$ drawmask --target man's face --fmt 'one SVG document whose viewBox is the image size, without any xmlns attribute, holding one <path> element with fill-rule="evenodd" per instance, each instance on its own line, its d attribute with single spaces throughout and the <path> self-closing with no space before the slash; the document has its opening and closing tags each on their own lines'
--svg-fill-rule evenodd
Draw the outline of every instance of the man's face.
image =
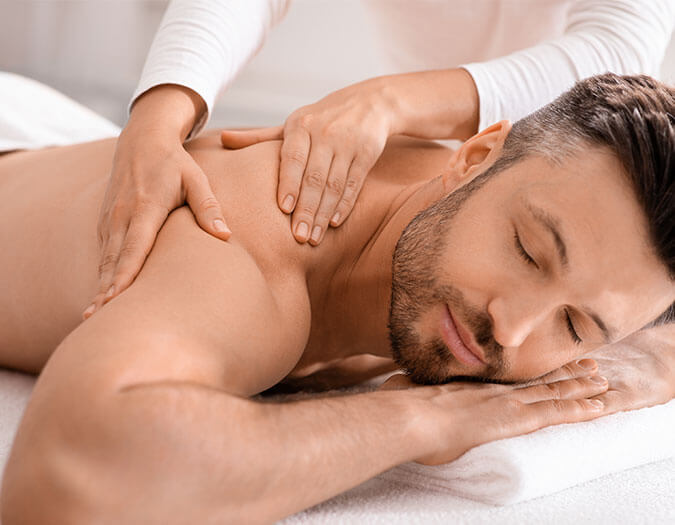
<svg viewBox="0 0 675 525">
<path fill-rule="evenodd" d="M 615 342 L 636 331 L 660 315 L 674 301 L 675 287 L 649 244 L 646 221 L 616 158 L 604 150 L 590 148 L 557 166 L 539 157 L 530 157 L 489 178 L 481 187 L 473 182 L 435 204 L 415 219 L 401 237 L 395 253 L 390 320 L 390 333 L 395 360 L 419 383 L 438 383 L 454 377 L 472 377 L 511 382 L 536 378 L 609 342 Z"/>
</svg>

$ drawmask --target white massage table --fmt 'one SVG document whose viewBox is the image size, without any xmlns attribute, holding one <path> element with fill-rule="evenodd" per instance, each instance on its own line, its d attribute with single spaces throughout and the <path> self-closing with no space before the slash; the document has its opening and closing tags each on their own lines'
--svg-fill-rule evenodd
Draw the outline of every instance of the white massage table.
<svg viewBox="0 0 675 525">
<path fill-rule="evenodd" d="M 377 478 L 317 506 L 283 520 L 284 524 L 424 524 L 430 523 L 477 524 L 520 524 L 524 523 L 581 524 L 675 524 L 675 458 L 619 472 L 543 497 L 510 506 L 498 507 L 426 490 L 412 489 L 381 478 Z M 88 140 L 114 135 L 119 129 L 87 109 L 43 86 L 0 73 L 0 150 L 20 147 L 35 147 Z M 33 377 L 0 369 L 0 470 L 4 466 L 14 434 L 34 383 Z"/>
</svg>

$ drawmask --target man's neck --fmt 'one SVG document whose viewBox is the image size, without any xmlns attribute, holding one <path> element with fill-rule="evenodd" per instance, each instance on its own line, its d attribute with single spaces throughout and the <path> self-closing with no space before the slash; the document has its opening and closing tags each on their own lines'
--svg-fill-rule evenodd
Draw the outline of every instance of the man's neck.
<svg viewBox="0 0 675 525">
<path fill-rule="evenodd" d="M 443 196 L 445 190 L 439 177 L 451 151 L 436 147 L 408 145 L 403 147 L 391 146 L 370 174 L 349 220 L 335 231 L 332 239 L 326 238 L 325 243 L 330 243 L 309 273 L 308 283 L 312 302 L 312 330 L 307 350 L 307 361 L 336 359 L 365 353 L 386 357 L 391 357 L 387 324 L 389 312 L 392 276 L 392 259 L 397 242 L 404 229 L 417 214 Z"/>
</svg>

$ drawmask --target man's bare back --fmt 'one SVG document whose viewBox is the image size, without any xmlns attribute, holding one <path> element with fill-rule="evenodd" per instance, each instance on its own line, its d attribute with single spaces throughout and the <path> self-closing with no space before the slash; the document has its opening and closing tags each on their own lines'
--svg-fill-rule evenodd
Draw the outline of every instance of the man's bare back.
<svg viewBox="0 0 675 525">
<path fill-rule="evenodd" d="M 61 340 L 82 322 L 81 312 L 97 286 L 98 241 L 96 237 L 96 222 L 111 163 L 114 141 L 108 140 L 62 148 L 16 153 L 0 158 L 0 194 L 10 197 L 0 211 L 0 235 L 11 249 L 0 261 L 0 272 L 5 282 L 0 309 L 0 341 L 0 365 L 36 373 L 40 371 Z M 308 322 L 307 292 L 300 270 L 307 264 L 323 265 L 322 277 L 329 274 L 343 255 L 335 252 L 331 238 L 337 235 L 350 236 L 354 246 L 365 245 L 376 230 L 395 196 L 400 193 L 406 182 L 429 179 L 438 173 L 449 156 L 449 151 L 423 142 L 402 140 L 390 147 L 371 174 L 364 192 L 376 198 L 366 198 L 367 209 L 356 208 L 353 220 L 342 229 L 329 231 L 328 243 L 316 248 L 296 243 L 290 234 L 288 218 L 274 206 L 279 144 L 273 141 L 238 151 L 223 150 L 216 135 L 212 133 L 192 142 L 188 148 L 208 175 L 217 197 L 228 212 L 228 220 L 234 231 L 232 243 L 241 245 L 251 256 L 270 286 L 280 288 L 274 293 L 289 294 L 279 298 L 288 313 L 298 309 L 297 316 L 307 320 L 297 324 L 298 328 Z M 307 355 L 298 366 L 298 375 L 304 375 L 318 368 L 315 363 L 339 360 L 341 342 L 322 336 L 322 330 L 310 331 Z M 321 327 L 336 328 L 336 322 L 322 317 L 324 310 L 318 308 L 313 319 Z M 178 234 L 165 242 L 182 244 Z M 317 296 L 309 299 L 315 302 L 325 298 Z M 189 216 L 186 209 L 175 212 Z"/>
</svg>

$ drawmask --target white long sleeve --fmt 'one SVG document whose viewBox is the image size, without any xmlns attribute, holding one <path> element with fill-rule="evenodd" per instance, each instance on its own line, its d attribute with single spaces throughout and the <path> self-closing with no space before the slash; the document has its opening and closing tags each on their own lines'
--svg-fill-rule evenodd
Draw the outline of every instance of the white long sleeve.
<svg viewBox="0 0 675 525">
<path fill-rule="evenodd" d="M 193 90 L 203 98 L 207 107 L 207 112 L 191 131 L 190 136 L 195 135 L 207 122 L 218 94 L 231 82 L 250 59 L 261 47 L 270 29 L 282 18 L 290 4 L 290 0 L 171 0 L 151 47 L 137 88 L 132 96 L 132 102 L 144 92 L 157 85 L 170 83 L 184 86 Z"/>
<path fill-rule="evenodd" d="M 609 71 L 620 74 L 643 73 L 656 76 L 675 23 L 675 0 L 579 0 L 571 6 L 565 31 L 562 36 L 500 58 L 463 66 L 473 77 L 477 87 L 480 101 L 480 117 L 479 130 L 501 119 L 517 120 L 549 102 L 566 90 L 576 81 L 585 77 Z"/>
</svg>

